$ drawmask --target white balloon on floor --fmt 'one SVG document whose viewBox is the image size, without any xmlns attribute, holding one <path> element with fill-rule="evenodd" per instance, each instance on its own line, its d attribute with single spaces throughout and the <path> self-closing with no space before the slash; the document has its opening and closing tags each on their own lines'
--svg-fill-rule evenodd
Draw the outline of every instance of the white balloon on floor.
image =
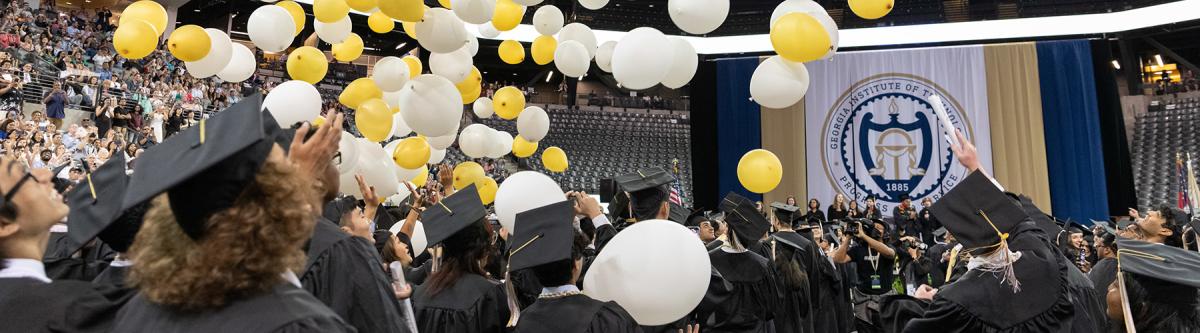
<svg viewBox="0 0 1200 333">
<path fill-rule="evenodd" d="M 593 56 L 594 58 L 597 47 L 597 40 L 594 33 L 590 27 L 581 23 L 576 22 L 565 25 L 558 33 L 557 39 L 560 46 L 566 41 L 573 40 L 578 42 L 585 47 L 588 52 L 588 60 L 590 61 Z"/>
<path fill-rule="evenodd" d="M 352 22 L 348 16 L 336 22 L 332 23 L 325 23 L 318 20 L 313 20 L 314 24 L 314 29 L 321 40 L 331 44 L 337 44 L 342 42 L 348 37 L 352 30 Z"/>
<path fill-rule="evenodd" d="M 590 65 L 590 57 L 584 45 L 575 40 L 567 40 L 558 44 L 554 53 L 554 64 L 556 68 L 566 76 L 571 77 L 578 78 L 586 75 Z"/>
<path fill-rule="evenodd" d="M 553 179 L 541 173 L 533 171 L 522 171 L 511 175 L 500 184 L 496 194 L 495 203 L 495 211 L 499 218 L 502 226 L 511 234 L 516 231 L 515 226 L 515 215 L 528 210 L 541 207 L 566 200 L 566 196 L 561 188 Z M 706 265 L 705 270 L 709 270 Z"/>
<path fill-rule="evenodd" d="M 496 6 L 496 0 L 451 0 L 451 8 L 455 15 L 465 22 L 473 24 L 482 24 L 490 21 Z"/>
<path fill-rule="evenodd" d="M 240 43 L 232 43 L 231 57 L 228 64 L 217 75 L 220 79 L 229 82 L 241 82 L 251 77 L 257 68 L 255 58 L 253 52 L 247 47 Z"/>
<path fill-rule="evenodd" d="M 385 92 L 394 92 L 400 90 L 409 78 L 409 66 L 400 58 L 392 56 L 382 57 L 371 69 L 371 77 L 379 88 Z"/>
<path fill-rule="evenodd" d="M 408 81 L 402 89 L 399 97 L 400 113 L 405 121 L 415 132 L 429 137 L 433 137 L 454 134 L 462 114 L 462 98 L 452 82 L 440 76 L 429 74 L 425 74 Z"/>
<path fill-rule="evenodd" d="M 662 81 L 662 83 L 665 87 L 673 89 L 679 88 L 691 81 L 697 69 L 698 59 L 696 52 L 690 43 L 679 37 L 668 37 L 672 54 L 672 62 L 669 71 Z"/>
<path fill-rule="evenodd" d="M 480 97 L 473 103 L 472 108 L 473 111 L 476 116 L 482 119 L 486 119 L 491 117 L 494 113 L 492 100 L 487 97 Z"/>
<path fill-rule="evenodd" d="M 558 8 L 552 5 L 546 5 L 537 9 L 534 14 L 532 21 L 536 31 L 542 35 L 547 35 L 552 36 L 557 33 L 563 28 L 564 22 L 564 17 L 562 11 Z"/>
<path fill-rule="evenodd" d="M 254 10 L 247 21 L 247 34 L 256 47 L 267 52 L 280 52 L 286 49 L 293 41 L 296 29 L 294 20 L 286 8 L 275 5 L 263 5 Z"/>
<path fill-rule="evenodd" d="M 724 22 L 728 15 L 730 6 L 730 0 L 668 0 L 668 12 L 671 19 L 677 27 L 686 32 L 693 34 L 706 34 L 715 30 Z"/>
<path fill-rule="evenodd" d="M 280 126 L 286 128 L 296 123 L 307 121 L 314 121 L 321 113 L 322 98 L 317 88 L 308 82 L 297 80 L 291 80 L 278 85 L 269 92 L 264 99 L 262 105 L 263 110 L 269 110 Z"/>
<path fill-rule="evenodd" d="M 709 286 L 711 265 L 705 246 L 690 230 L 676 222 L 664 220 L 650 220 L 635 223 L 618 233 L 597 256 L 584 279 L 585 294 L 601 301 L 614 301 L 620 305 L 641 325 L 661 325 L 675 321 L 690 313 L 703 298 Z"/>
<path fill-rule="evenodd" d="M 433 74 L 441 76 L 453 82 L 460 82 L 467 78 L 471 73 L 473 68 L 473 59 L 469 53 L 470 51 L 464 47 L 449 53 L 431 53 L 429 60 L 429 66 L 430 70 Z"/>
<path fill-rule="evenodd" d="M 517 126 L 518 134 L 530 142 L 537 142 L 542 140 L 548 133 L 550 125 L 550 120 L 546 111 L 540 107 L 535 106 L 531 106 L 524 109 L 520 114 L 517 120 Z"/>
<path fill-rule="evenodd" d="M 612 63 L 613 74 L 616 79 L 624 88 L 636 90 L 647 89 L 661 82 L 670 70 L 673 52 L 663 52 L 662 48 L 670 42 L 663 33 L 655 29 L 647 27 L 639 27 L 626 34 L 617 44 L 614 49 Z"/>
<path fill-rule="evenodd" d="M 432 8 L 426 11 L 423 21 L 416 23 L 415 34 L 420 45 L 431 52 L 436 53 L 448 53 L 462 48 L 468 41 L 469 34 L 466 33 L 463 22 L 449 10 L 442 8 Z"/>
<path fill-rule="evenodd" d="M 185 62 L 185 66 L 188 72 L 195 78 L 207 78 L 215 75 L 226 67 L 232 56 L 232 46 L 231 41 L 227 34 L 221 30 L 210 28 L 204 29 L 209 36 L 211 41 L 211 45 L 209 53 L 203 58 L 194 62 Z"/>
<path fill-rule="evenodd" d="M 809 85 L 809 74 L 803 63 L 790 62 L 777 55 L 771 57 L 760 63 L 751 76 L 750 85 L 750 93 L 753 100 L 762 106 L 777 109 L 792 106 L 800 101 L 806 93 Z"/>
<path fill-rule="evenodd" d="M 599 46 L 596 53 L 595 60 L 597 67 L 604 71 L 611 73 L 612 71 L 611 65 L 612 61 L 613 51 L 618 42 L 615 41 L 607 41 Z"/>
</svg>

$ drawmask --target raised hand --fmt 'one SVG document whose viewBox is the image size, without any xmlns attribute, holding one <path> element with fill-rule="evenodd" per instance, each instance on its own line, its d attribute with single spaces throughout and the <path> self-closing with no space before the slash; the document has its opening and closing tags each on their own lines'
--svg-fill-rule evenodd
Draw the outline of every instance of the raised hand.
<svg viewBox="0 0 1200 333">
<path fill-rule="evenodd" d="M 341 137 L 343 118 L 342 113 L 335 113 L 330 115 L 332 120 L 324 126 L 320 126 L 309 140 L 305 142 L 304 138 L 311 129 L 308 123 L 303 124 L 297 131 L 292 141 L 288 157 L 299 169 L 302 174 L 307 179 L 319 179 L 318 177 L 329 165 L 338 149 L 338 143 Z"/>
<path fill-rule="evenodd" d="M 961 131 L 955 129 L 955 134 L 957 138 L 958 145 L 951 145 L 951 148 L 959 162 L 965 166 L 969 172 L 973 172 L 981 168 L 976 147 L 965 137 Z"/>
</svg>

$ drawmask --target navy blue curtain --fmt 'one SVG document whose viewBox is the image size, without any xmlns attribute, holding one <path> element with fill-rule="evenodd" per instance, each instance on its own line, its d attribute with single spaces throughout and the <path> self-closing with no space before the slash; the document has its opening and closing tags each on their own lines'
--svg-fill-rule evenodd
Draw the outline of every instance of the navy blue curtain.
<svg viewBox="0 0 1200 333">
<path fill-rule="evenodd" d="M 759 62 L 757 57 L 751 58 L 725 59 L 717 60 L 716 95 L 717 179 L 718 197 L 732 191 L 741 194 L 752 200 L 761 200 L 761 195 L 749 192 L 742 187 L 737 177 L 737 165 L 742 155 L 751 150 L 761 148 L 760 105 L 750 100 L 749 87 L 750 79 Z"/>
<path fill-rule="evenodd" d="M 690 140 L 691 145 L 693 190 L 693 209 L 700 210 L 715 210 L 720 199 L 717 184 L 713 180 L 718 179 L 717 165 L 718 157 L 715 148 L 718 141 L 715 134 L 717 130 L 717 65 L 715 61 L 700 61 L 695 75 L 690 85 L 691 97 Z"/>
<path fill-rule="evenodd" d="M 1102 148 L 1102 138 L 1099 122 L 1099 111 L 1090 45 L 1087 40 L 1037 42 L 1038 64 L 1040 79 L 1049 184 L 1053 214 L 1061 218 L 1067 218 L 1090 225 L 1089 219 L 1108 220 L 1108 192 L 1105 174 L 1105 160 Z"/>
</svg>

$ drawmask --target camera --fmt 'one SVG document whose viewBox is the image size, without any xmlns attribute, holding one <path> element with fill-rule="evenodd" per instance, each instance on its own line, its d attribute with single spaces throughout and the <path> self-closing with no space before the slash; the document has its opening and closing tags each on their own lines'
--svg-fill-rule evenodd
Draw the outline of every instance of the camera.
<svg viewBox="0 0 1200 333">
<path fill-rule="evenodd" d="M 861 226 L 861 220 L 853 219 L 843 223 L 843 227 L 845 234 L 852 235 L 857 235 Z"/>
</svg>

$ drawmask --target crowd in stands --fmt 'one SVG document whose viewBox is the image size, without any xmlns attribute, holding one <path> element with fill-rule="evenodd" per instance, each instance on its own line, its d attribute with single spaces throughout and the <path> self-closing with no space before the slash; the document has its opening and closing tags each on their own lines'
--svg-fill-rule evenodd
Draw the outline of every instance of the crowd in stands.
<svg viewBox="0 0 1200 333">
<path fill-rule="evenodd" d="M 1197 79 L 1195 73 L 1189 70 L 1187 71 L 1183 71 L 1180 80 L 1172 80 L 1167 74 L 1163 74 L 1163 77 L 1155 82 L 1152 87 L 1154 91 L 1155 95 L 1163 95 L 1183 93 L 1200 90 L 1200 80 Z"/>
</svg>

